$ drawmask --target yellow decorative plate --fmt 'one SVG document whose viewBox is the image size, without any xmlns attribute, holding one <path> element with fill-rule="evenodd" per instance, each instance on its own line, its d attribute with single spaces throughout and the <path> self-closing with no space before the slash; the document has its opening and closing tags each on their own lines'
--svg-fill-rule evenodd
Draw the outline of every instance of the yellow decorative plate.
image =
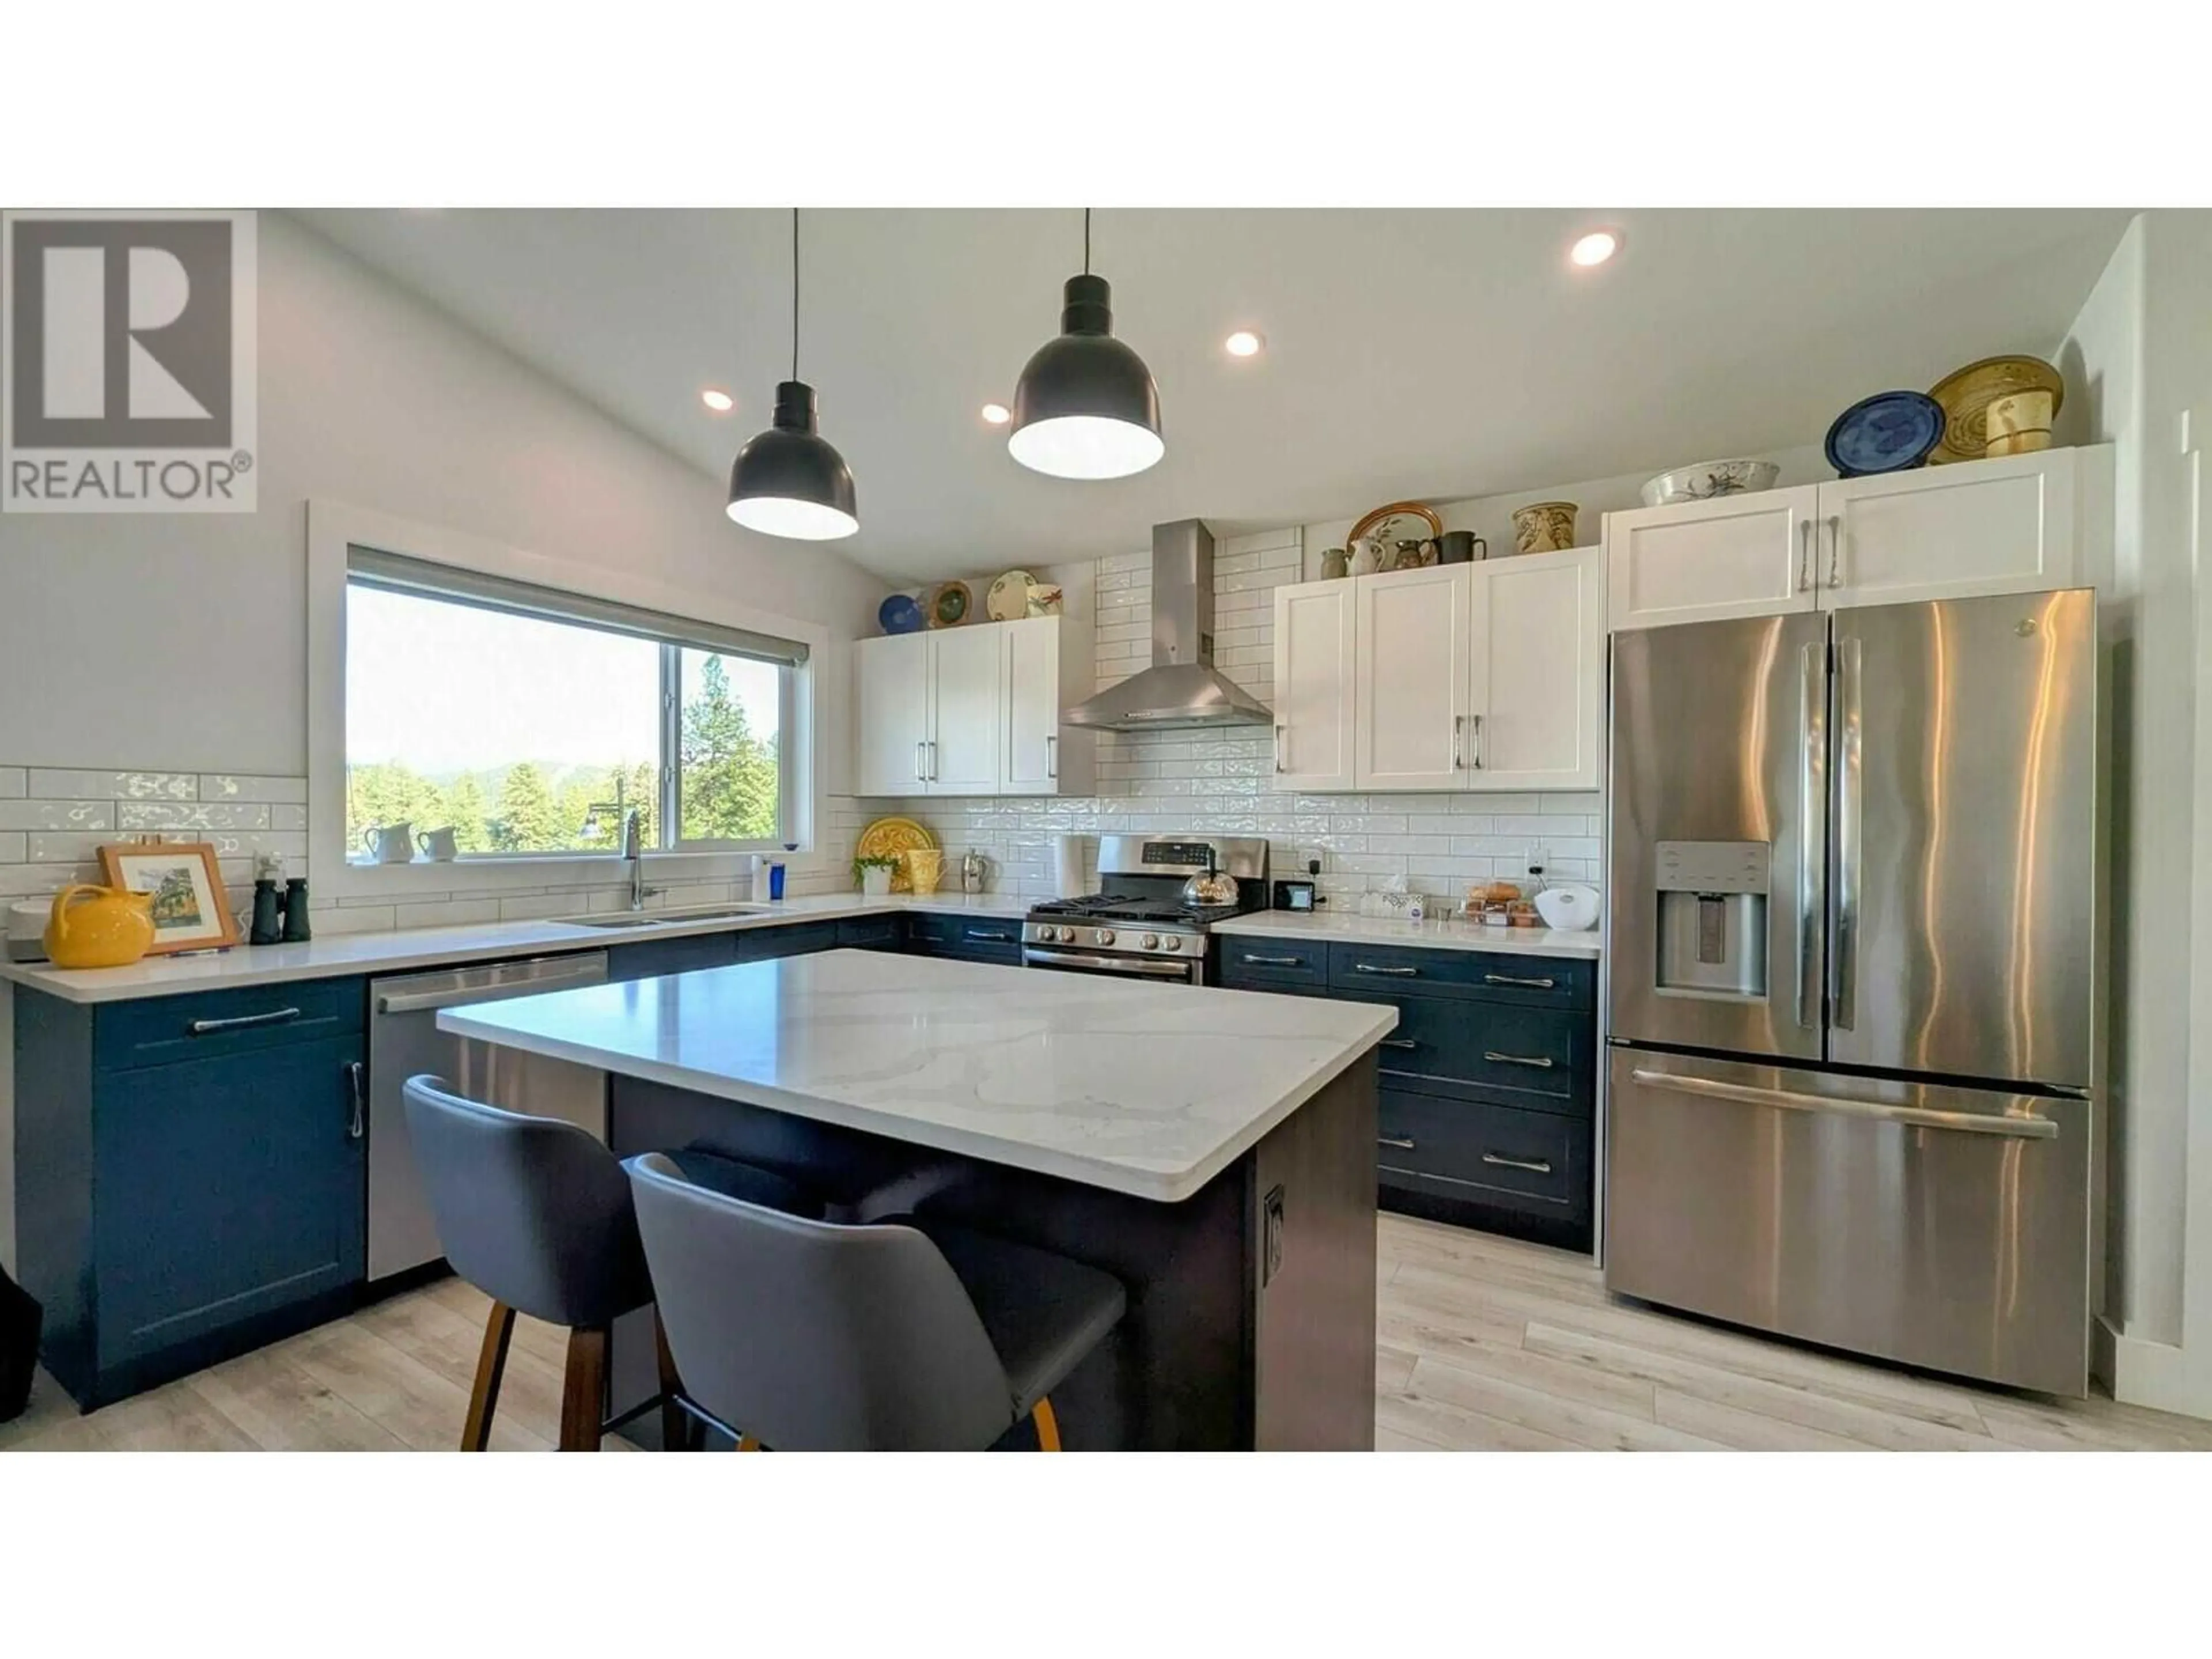
<svg viewBox="0 0 2212 1659">
<path fill-rule="evenodd" d="M 920 848 L 937 848 L 939 844 L 932 831 L 913 820 L 898 817 L 888 817 L 871 822 L 862 831 L 856 843 L 855 857 L 896 857 L 908 850 Z M 890 884 L 894 891 L 911 891 L 911 883 L 902 862 L 893 872 Z"/>
<path fill-rule="evenodd" d="M 1987 440 L 1986 422 L 1988 405 L 2002 398 L 2023 391 L 2039 390 L 2051 392 L 2054 415 L 2063 404 L 2063 380 L 2058 370 L 2042 360 L 2026 356 L 1996 356 L 1980 360 L 1953 372 L 1931 388 L 1929 395 L 1942 408 L 1947 420 L 1943 435 L 1929 458 L 1931 465 L 1984 458 Z"/>
</svg>

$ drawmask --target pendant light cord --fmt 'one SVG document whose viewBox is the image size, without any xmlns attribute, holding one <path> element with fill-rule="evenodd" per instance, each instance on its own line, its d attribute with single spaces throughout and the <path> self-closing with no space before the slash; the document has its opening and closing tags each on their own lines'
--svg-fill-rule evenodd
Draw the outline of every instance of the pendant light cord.
<svg viewBox="0 0 2212 1659">
<path fill-rule="evenodd" d="M 1088 276 L 1091 270 L 1091 210 L 1086 207 L 1085 216 L 1085 258 L 1084 274 Z"/>
<path fill-rule="evenodd" d="M 799 314 L 799 209 L 793 209 L 793 331 L 791 380 L 798 381 Z"/>
</svg>

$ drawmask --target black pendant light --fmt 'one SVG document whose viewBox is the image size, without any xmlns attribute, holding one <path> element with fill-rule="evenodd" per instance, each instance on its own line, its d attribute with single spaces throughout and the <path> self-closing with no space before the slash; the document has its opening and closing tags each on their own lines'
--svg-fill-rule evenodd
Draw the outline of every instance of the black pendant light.
<svg viewBox="0 0 2212 1659">
<path fill-rule="evenodd" d="M 1154 465 L 1163 456 L 1158 391 L 1148 368 L 1134 350 L 1112 336 L 1109 285 L 1090 272 L 1090 210 L 1085 210 L 1085 272 L 1065 283 L 1062 333 L 1032 356 L 1018 381 L 1007 447 L 1015 460 L 1034 470 L 1062 478 L 1103 479 L 1129 476 Z"/>
<path fill-rule="evenodd" d="M 772 427 L 751 438 L 738 453 L 732 470 L 727 514 L 738 524 L 765 534 L 795 539 L 823 540 L 848 537 L 859 530 L 853 475 L 837 449 L 817 434 L 814 388 L 798 379 L 799 272 L 798 209 L 793 210 L 793 378 L 778 385 Z"/>
</svg>

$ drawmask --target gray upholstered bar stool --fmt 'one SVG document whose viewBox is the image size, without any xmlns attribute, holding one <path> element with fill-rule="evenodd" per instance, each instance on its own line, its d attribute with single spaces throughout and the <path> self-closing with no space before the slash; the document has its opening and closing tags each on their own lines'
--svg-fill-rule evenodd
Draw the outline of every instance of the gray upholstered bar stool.
<svg viewBox="0 0 2212 1659">
<path fill-rule="evenodd" d="M 517 1311 L 568 1328 L 559 1445 L 563 1451 L 597 1449 L 608 1425 L 602 1420 L 609 1328 L 616 1318 L 654 1299 L 628 1182 L 616 1157 L 580 1126 L 493 1108 L 453 1094 L 441 1079 L 422 1074 L 404 1083 L 405 1108 L 413 1147 L 445 1255 L 456 1273 L 493 1298 L 460 1449 L 485 1449 Z M 689 1149 L 670 1156 L 689 1178 L 759 1205 L 818 1216 L 823 1206 L 811 1194 L 774 1172 Z M 673 1447 L 690 1444 L 690 1424 L 677 1401 L 679 1386 L 664 1338 L 659 1344 L 663 1443 Z"/>
<path fill-rule="evenodd" d="M 1127 1307 L 1123 1285 L 1110 1275 L 1047 1251 L 927 1221 L 852 1224 L 807 1218 L 705 1188 L 665 1154 L 646 1153 L 624 1161 L 668 1338 L 689 1401 L 775 1449 L 984 1449 L 1025 1417 L 1033 1417 L 1042 1449 L 1060 1449 L 1049 1393 L 1112 1332 Z"/>
</svg>

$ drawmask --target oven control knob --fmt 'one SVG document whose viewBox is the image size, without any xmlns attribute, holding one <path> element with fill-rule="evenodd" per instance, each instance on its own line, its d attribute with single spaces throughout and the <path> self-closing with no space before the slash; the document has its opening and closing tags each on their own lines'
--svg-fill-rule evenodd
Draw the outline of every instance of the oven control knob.
<svg viewBox="0 0 2212 1659">
<path fill-rule="evenodd" d="M 1075 941 L 1076 934 L 1073 928 L 1060 927 L 1057 933 L 1057 942 L 1063 944 L 1071 944 Z"/>
<path fill-rule="evenodd" d="M 1163 938 L 1162 944 L 1166 950 L 1171 952 L 1180 951 L 1182 942 L 1180 936 L 1169 935 Z"/>
<path fill-rule="evenodd" d="M 1110 929 L 1098 929 L 1094 932 L 1093 938 L 1096 944 L 1102 946 L 1107 946 L 1115 944 L 1115 933 Z"/>
<path fill-rule="evenodd" d="M 1160 941 L 1158 936 L 1149 933 L 1143 935 L 1140 943 L 1143 949 L 1151 950 L 1158 948 Z"/>
</svg>

